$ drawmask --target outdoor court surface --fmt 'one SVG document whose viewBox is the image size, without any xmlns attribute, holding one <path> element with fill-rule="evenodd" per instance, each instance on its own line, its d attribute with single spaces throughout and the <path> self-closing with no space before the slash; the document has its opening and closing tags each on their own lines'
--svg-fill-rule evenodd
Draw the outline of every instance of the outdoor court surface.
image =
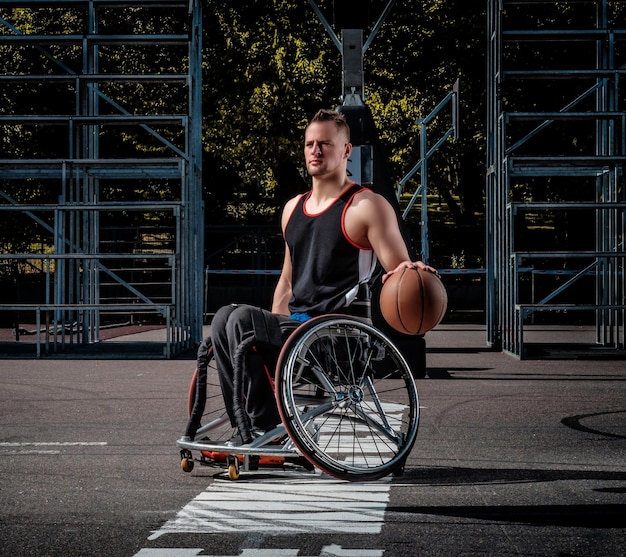
<svg viewBox="0 0 626 557">
<path fill-rule="evenodd" d="M 279 472 L 243 475 L 234 483 L 217 469 L 197 466 L 190 475 L 181 471 L 176 441 L 185 430 L 187 386 L 194 367 L 193 354 L 174 360 L 0 359 L 0 556 L 190 557 L 195 556 L 294 557 L 504 556 L 613 557 L 626 555 L 626 361 L 613 358 L 521 360 L 486 349 L 484 327 L 477 325 L 444 325 L 426 336 L 428 378 L 417 380 L 421 409 L 419 438 L 403 477 L 362 484 L 343 482 L 317 474 Z M 556 334 L 557 330 L 535 331 L 540 336 Z"/>
</svg>

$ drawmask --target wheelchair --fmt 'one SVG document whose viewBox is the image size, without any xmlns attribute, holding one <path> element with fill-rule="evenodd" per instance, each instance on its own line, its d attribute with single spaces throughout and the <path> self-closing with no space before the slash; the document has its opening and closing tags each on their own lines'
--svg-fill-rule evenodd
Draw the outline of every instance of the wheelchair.
<svg viewBox="0 0 626 557">
<path fill-rule="evenodd" d="M 207 355 L 208 365 L 205 371 L 196 370 L 190 384 L 188 398 L 189 419 L 185 434 L 176 443 L 180 450 L 181 468 L 190 473 L 196 464 L 225 468 L 231 480 L 239 479 L 240 473 L 271 468 L 319 471 L 345 481 L 371 481 L 390 475 L 401 476 L 417 436 L 419 420 L 419 402 L 415 382 L 407 361 L 389 338 L 366 319 L 345 315 L 333 314 L 315 317 L 297 326 L 280 349 L 273 377 L 273 388 L 281 424 L 257 437 L 243 436 L 246 442 L 239 446 L 229 446 L 226 442 L 235 432 L 226 413 L 210 347 Z M 237 415 L 239 432 L 246 427 L 241 410 Z"/>
</svg>

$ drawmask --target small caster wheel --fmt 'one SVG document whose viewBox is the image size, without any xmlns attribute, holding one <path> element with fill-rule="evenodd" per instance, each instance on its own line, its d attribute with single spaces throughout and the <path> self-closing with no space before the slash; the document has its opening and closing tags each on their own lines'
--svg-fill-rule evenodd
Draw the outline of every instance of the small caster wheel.
<svg viewBox="0 0 626 557">
<path fill-rule="evenodd" d="M 190 472 L 193 470 L 194 466 L 194 461 L 191 459 L 186 457 L 181 459 L 181 467 L 184 472 Z"/>
<path fill-rule="evenodd" d="M 192 452 L 186 449 L 180 450 L 181 463 L 181 467 L 183 471 L 188 472 L 192 472 L 194 465 L 193 457 Z"/>
<path fill-rule="evenodd" d="M 235 456 L 229 456 L 228 459 L 228 476 L 230 480 L 238 480 L 240 473 L 240 467 L 238 458 Z"/>
</svg>

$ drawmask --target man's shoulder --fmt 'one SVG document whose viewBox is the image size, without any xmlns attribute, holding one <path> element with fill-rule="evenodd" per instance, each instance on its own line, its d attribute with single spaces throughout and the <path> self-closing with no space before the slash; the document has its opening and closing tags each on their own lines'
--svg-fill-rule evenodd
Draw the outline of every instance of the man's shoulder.
<svg viewBox="0 0 626 557">
<path fill-rule="evenodd" d="M 285 204 L 285 209 L 296 207 L 294 206 L 309 192 L 303 192 L 294 196 L 288 200 Z"/>
<path fill-rule="evenodd" d="M 298 203 L 306 194 L 306 192 L 297 195 L 288 200 L 285 204 L 282 211 L 281 220 L 281 225 L 284 230 L 293 213 Z"/>
<path fill-rule="evenodd" d="M 377 204 L 385 201 L 384 197 L 370 188 L 366 186 L 362 186 L 354 195 L 354 200 L 357 201 L 371 202 Z"/>
<path fill-rule="evenodd" d="M 386 198 L 382 195 L 369 188 L 360 191 L 354 196 L 353 200 L 346 213 L 346 218 L 351 219 L 355 218 L 365 226 L 369 226 L 370 224 L 380 222 L 380 219 L 386 220 L 394 210 L 392 206 Z"/>
</svg>

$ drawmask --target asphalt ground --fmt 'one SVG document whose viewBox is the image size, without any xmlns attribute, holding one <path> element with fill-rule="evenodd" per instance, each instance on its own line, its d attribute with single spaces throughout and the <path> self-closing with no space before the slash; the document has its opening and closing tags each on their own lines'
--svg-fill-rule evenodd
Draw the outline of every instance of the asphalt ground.
<svg viewBox="0 0 626 557">
<path fill-rule="evenodd" d="M 521 360 L 486 348 L 484 327 L 477 325 L 444 325 L 426 335 L 428 378 L 417 380 L 421 409 L 419 438 L 402 477 L 364 484 L 331 481 L 317 474 L 282 471 L 260 472 L 230 482 L 219 469 L 197 466 L 191 474 L 182 472 L 176 443 L 186 424 L 187 391 L 194 365 L 192 353 L 174 360 L 0 359 L 0 556 L 93 556 L 122 557 L 236 556 L 257 557 L 350 556 L 509 556 L 610 557 L 626 555 L 626 361 L 608 358 Z M 310 487 L 313 501 L 301 506 L 299 530 L 284 530 L 288 518 L 275 512 L 280 500 Z M 186 532 L 167 528 L 205 500 L 224 512 L 209 524 L 205 510 L 187 519 Z M 568 335 L 560 329 L 535 330 L 539 338 Z M 323 507 L 326 527 L 311 519 Z M 373 494 L 381 492 L 382 502 L 374 503 Z"/>
</svg>

